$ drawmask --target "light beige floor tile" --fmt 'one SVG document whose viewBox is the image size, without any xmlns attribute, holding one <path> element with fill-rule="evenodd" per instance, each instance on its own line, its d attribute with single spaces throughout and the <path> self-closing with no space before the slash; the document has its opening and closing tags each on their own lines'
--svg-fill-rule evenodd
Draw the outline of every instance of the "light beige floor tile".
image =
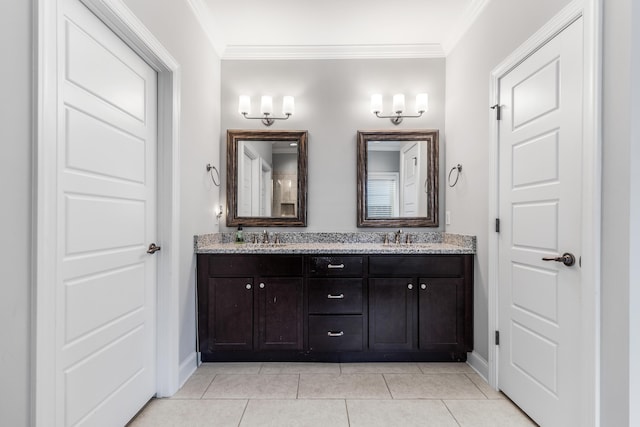
<svg viewBox="0 0 640 427">
<path fill-rule="evenodd" d="M 423 373 L 427 374 L 440 373 L 476 373 L 467 363 L 463 362 L 429 362 L 427 363 L 419 363 L 417 364 Z"/>
<path fill-rule="evenodd" d="M 208 363 L 202 363 L 196 371 L 196 374 L 258 374 L 263 364 L 262 362 L 210 362 Z"/>
<path fill-rule="evenodd" d="M 290 374 L 311 373 L 340 374 L 340 364 L 336 363 L 324 363 L 302 362 L 273 362 L 269 363 L 264 363 L 260 371 L 260 374 Z"/>
<path fill-rule="evenodd" d="M 339 375 L 319 374 L 301 374 L 300 379 L 300 385 L 298 395 L 299 399 L 308 398 L 342 398 L 365 399 L 390 399 L 391 397 L 382 375 L 378 374 L 343 374 Z"/>
<path fill-rule="evenodd" d="M 503 399 L 506 397 L 501 392 L 497 391 L 490 387 L 488 383 L 478 374 L 474 373 L 475 374 L 466 374 L 469 378 L 482 392 L 488 399 Z"/>
<path fill-rule="evenodd" d="M 446 400 L 445 403 L 461 427 L 522 427 L 537 426 L 528 417 L 521 412 L 519 408 L 506 399 L 501 400 Z"/>
<path fill-rule="evenodd" d="M 347 427 L 349 424 L 344 400 L 250 400 L 239 427 L 327 427 Z"/>
<path fill-rule="evenodd" d="M 203 399 L 229 398 L 230 399 L 244 398 L 261 399 L 295 399 L 297 395 L 299 376 L 286 374 L 269 375 L 253 374 L 217 374 L 213 381 L 205 393 Z"/>
<path fill-rule="evenodd" d="M 388 386 L 394 399 L 484 399 L 486 398 L 478 388 L 471 381 L 465 374 L 433 374 L 423 375 L 401 374 L 384 374 Z"/>
<path fill-rule="evenodd" d="M 457 423 L 441 400 L 347 400 L 348 415 L 351 427 L 386 427 L 391 426 L 414 427 L 458 427 Z"/>
<path fill-rule="evenodd" d="M 194 400 L 154 399 L 145 408 L 128 426 L 135 427 L 176 427 L 180 426 L 199 427 L 217 427 L 238 426 L 246 406 L 247 400 L 218 400 L 214 401 Z"/>
<path fill-rule="evenodd" d="M 186 382 L 179 391 L 170 398 L 175 399 L 200 399 L 203 395 L 211 383 L 216 374 L 212 373 L 207 373 L 203 371 L 196 371 Z"/>
<path fill-rule="evenodd" d="M 413 373 L 420 374 L 421 371 L 416 363 L 341 363 L 341 369 L 343 374 L 364 373 Z"/>
</svg>

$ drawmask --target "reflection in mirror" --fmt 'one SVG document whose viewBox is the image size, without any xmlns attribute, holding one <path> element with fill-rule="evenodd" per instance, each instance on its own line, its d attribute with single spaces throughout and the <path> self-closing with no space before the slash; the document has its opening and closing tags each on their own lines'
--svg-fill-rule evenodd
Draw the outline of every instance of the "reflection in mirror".
<svg viewBox="0 0 640 427">
<path fill-rule="evenodd" d="M 306 226 L 306 171 L 307 159 L 306 149 L 307 133 L 303 131 L 245 131 L 229 130 L 227 134 L 227 196 L 228 202 L 227 225 L 266 226 Z"/>
<path fill-rule="evenodd" d="M 358 227 L 387 227 L 391 226 L 438 227 L 438 130 L 424 131 L 368 132 L 362 131 L 358 132 Z"/>
</svg>

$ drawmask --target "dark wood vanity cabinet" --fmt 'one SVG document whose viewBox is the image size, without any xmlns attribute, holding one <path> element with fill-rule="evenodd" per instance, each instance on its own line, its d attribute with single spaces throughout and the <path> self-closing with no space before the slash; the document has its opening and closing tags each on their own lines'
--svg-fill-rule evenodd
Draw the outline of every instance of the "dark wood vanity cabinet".
<svg viewBox="0 0 640 427">
<path fill-rule="evenodd" d="M 363 304 L 365 292 L 363 286 L 364 256 L 308 256 L 308 263 L 308 348 L 310 352 L 328 352 L 363 351 L 365 347 L 366 317 Z"/>
<path fill-rule="evenodd" d="M 383 351 L 421 351 L 445 354 L 451 354 L 452 358 L 472 350 L 472 293 L 471 278 L 473 273 L 471 256 L 458 256 L 442 255 L 420 256 L 410 255 L 406 256 L 371 256 L 369 260 L 369 345 L 372 350 Z"/>
<path fill-rule="evenodd" d="M 203 361 L 212 361 L 216 354 L 231 351 L 253 352 L 267 350 L 303 350 L 303 256 L 276 255 L 272 256 L 231 255 L 198 255 L 198 330 L 199 348 Z"/>
<path fill-rule="evenodd" d="M 310 255 L 198 254 L 198 329 L 199 347 L 203 361 L 226 360 L 313 360 L 342 361 L 424 360 L 443 361 L 466 360 L 466 353 L 472 350 L 473 255 L 352 255 L 336 256 Z"/>
</svg>

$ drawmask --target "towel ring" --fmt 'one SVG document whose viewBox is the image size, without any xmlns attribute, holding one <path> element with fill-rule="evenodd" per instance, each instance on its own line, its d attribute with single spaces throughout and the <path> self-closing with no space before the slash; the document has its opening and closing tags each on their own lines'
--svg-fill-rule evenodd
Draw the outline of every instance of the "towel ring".
<svg viewBox="0 0 640 427">
<path fill-rule="evenodd" d="M 457 166 L 452 167 L 448 175 L 448 181 L 449 187 L 454 187 L 457 183 L 459 179 L 462 169 L 462 165 L 460 164 L 455 165 Z M 457 171 L 453 184 L 451 183 L 452 177 L 452 172 Z"/>
<path fill-rule="evenodd" d="M 219 172 L 215 166 L 212 166 L 209 162 L 206 166 L 206 170 L 210 173 L 211 178 L 215 186 L 220 186 L 220 176 Z M 213 172 L 214 170 L 218 178 L 217 183 L 214 176 Z"/>
</svg>

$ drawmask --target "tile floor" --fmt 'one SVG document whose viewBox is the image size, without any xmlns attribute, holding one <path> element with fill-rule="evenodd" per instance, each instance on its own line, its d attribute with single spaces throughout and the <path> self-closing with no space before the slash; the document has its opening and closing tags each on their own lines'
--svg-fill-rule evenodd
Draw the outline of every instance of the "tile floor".
<svg viewBox="0 0 640 427">
<path fill-rule="evenodd" d="M 536 425 L 502 394 L 494 391 L 466 363 L 207 363 L 200 366 L 194 374 L 174 396 L 166 399 L 154 399 L 130 422 L 130 427 L 199 426 L 228 426 L 241 427 L 260 426 L 343 427 L 411 426 L 456 427 L 515 427 Z"/>
</svg>

